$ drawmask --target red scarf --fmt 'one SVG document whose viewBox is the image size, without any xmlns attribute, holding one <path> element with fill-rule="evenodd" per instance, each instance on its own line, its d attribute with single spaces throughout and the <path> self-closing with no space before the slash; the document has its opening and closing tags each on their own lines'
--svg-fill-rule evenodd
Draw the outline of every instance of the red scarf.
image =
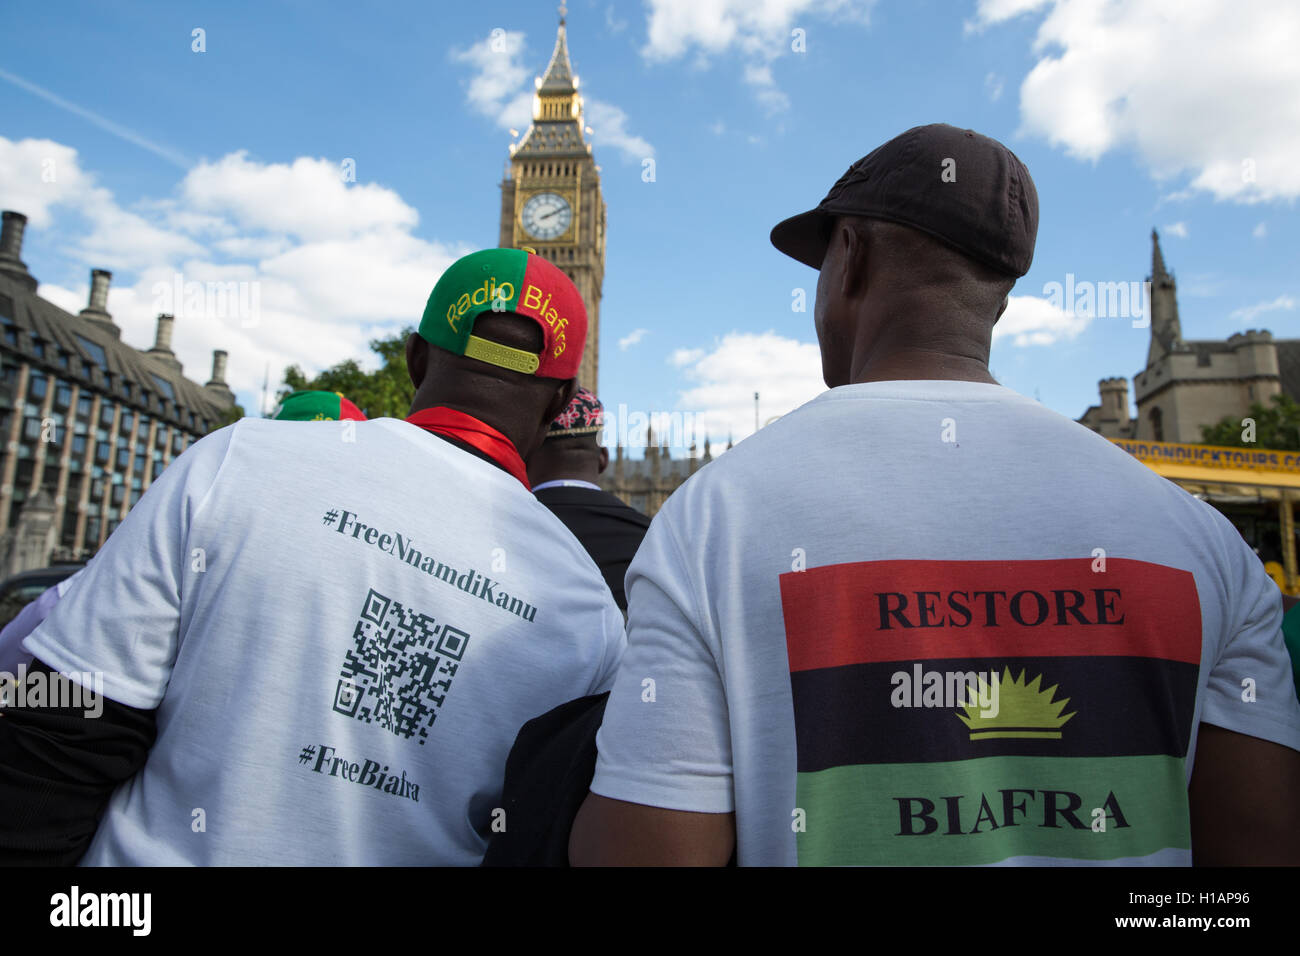
<svg viewBox="0 0 1300 956">
<path fill-rule="evenodd" d="M 445 407 L 438 406 L 415 412 L 404 420 L 432 433 L 456 439 L 480 451 L 518 480 L 526 489 L 531 490 L 525 465 L 515 446 L 505 435 L 483 422 L 465 413 Z"/>
</svg>

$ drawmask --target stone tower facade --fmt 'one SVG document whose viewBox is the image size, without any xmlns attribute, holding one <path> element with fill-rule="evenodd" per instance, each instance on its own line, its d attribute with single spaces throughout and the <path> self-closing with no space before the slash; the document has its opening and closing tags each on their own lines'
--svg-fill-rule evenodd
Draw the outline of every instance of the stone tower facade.
<svg viewBox="0 0 1300 956">
<path fill-rule="evenodd" d="M 1157 233 L 1153 229 L 1149 311 L 1150 337 L 1146 366 L 1133 377 L 1133 398 L 1137 407 L 1137 416 L 1130 416 L 1128 380 L 1110 377 L 1099 382 L 1100 404 L 1091 406 L 1078 421 L 1106 437 L 1181 443 L 1201 443 L 1203 426 L 1213 425 L 1228 416 L 1240 421 L 1255 402 L 1267 407 L 1279 392 L 1300 400 L 1300 339 L 1274 339 L 1270 331 L 1250 329 L 1232 334 L 1225 340 L 1185 340 L 1181 330 L 1175 278 L 1165 265 Z"/>
<path fill-rule="evenodd" d="M 569 59 L 563 6 L 554 50 L 545 74 L 537 80 L 532 123 L 519 142 L 512 145 L 502 190 L 499 246 L 507 248 L 529 247 L 556 265 L 573 280 L 585 302 L 590 326 L 579 377 L 580 383 L 598 395 L 599 319 L 605 260 L 606 207 L 600 187 L 599 170 L 584 134 L 582 101 Z"/>
</svg>

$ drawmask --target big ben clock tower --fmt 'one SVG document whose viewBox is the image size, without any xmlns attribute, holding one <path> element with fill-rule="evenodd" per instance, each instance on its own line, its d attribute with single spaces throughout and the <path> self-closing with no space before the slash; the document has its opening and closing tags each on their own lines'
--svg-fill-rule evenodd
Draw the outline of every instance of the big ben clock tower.
<svg viewBox="0 0 1300 956">
<path fill-rule="evenodd" d="M 573 280 L 584 300 L 588 312 L 589 332 L 579 376 L 580 384 L 597 393 L 599 345 L 599 311 L 605 259 L 606 206 L 601 193 L 598 170 L 585 137 L 577 76 L 573 75 L 568 54 L 565 24 L 565 6 L 561 4 L 556 45 L 544 76 L 536 81 L 532 124 L 519 142 L 512 146 L 506 177 L 502 183 L 502 208 L 499 245 L 506 248 L 528 246 L 560 268 Z"/>
</svg>

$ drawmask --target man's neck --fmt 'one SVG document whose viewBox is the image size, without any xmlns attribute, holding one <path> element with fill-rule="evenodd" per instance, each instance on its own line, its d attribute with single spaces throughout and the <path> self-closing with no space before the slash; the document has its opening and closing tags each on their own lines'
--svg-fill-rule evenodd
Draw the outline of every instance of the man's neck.
<svg viewBox="0 0 1300 956">
<path fill-rule="evenodd" d="M 988 369 L 987 360 L 970 355 L 963 355 L 945 351 L 908 347 L 885 354 L 874 352 L 861 361 L 855 361 L 849 380 L 853 384 L 870 382 L 904 380 L 949 380 L 999 384 Z"/>
</svg>

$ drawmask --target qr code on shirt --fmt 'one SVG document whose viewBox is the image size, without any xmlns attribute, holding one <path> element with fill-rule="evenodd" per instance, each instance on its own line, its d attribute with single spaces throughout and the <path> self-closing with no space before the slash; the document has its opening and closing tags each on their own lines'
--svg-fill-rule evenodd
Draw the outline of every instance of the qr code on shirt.
<svg viewBox="0 0 1300 956">
<path fill-rule="evenodd" d="M 423 746 L 459 666 L 469 639 L 469 633 L 411 609 L 370 588 L 353 635 L 354 646 L 347 651 L 335 694 L 334 711 L 384 728 L 409 739 L 417 736 Z"/>
</svg>

